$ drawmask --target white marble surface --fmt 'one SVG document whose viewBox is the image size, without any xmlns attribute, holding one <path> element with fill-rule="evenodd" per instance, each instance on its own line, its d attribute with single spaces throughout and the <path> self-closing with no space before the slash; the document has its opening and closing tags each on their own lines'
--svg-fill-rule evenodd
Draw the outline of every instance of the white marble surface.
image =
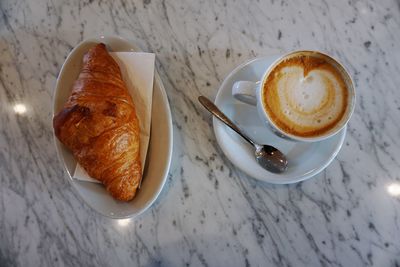
<svg viewBox="0 0 400 267">
<path fill-rule="evenodd" d="M 283 266 L 400 266 L 400 195 L 396 195 L 396 185 L 400 187 L 400 2 L 396 0 L 368 1 L 180 1 L 93 1 L 1 0 L 0 5 L 0 266 Z M 83 204 L 67 181 L 52 140 L 51 108 L 55 82 L 60 68 L 71 49 L 82 39 L 101 34 L 114 34 L 134 40 L 143 50 L 157 53 L 156 65 L 164 82 L 171 105 L 174 127 L 174 155 L 168 181 L 158 200 L 150 210 L 134 220 L 118 221 L 102 217 Z M 343 148 L 336 159 L 323 173 L 305 182 L 288 186 L 274 186 L 258 182 L 237 170 L 220 152 L 211 128 L 211 118 L 196 102 L 201 93 L 213 99 L 225 76 L 238 64 L 257 56 L 280 53 L 303 48 L 325 51 L 339 58 L 347 67 L 354 78 L 358 92 L 358 101 Z M 16 104 L 25 104 L 26 112 L 18 115 L 14 110 Z"/>
</svg>

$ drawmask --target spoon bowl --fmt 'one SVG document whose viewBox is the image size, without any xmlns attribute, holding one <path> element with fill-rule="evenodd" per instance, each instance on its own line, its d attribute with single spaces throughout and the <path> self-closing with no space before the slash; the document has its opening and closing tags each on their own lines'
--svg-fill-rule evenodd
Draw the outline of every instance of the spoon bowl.
<svg viewBox="0 0 400 267">
<path fill-rule="evenodd" d="M 256 145 L 255 148 L 256 148 L 255 153 L 256 160 L 259 164 L 260 165 L 271 172 L 275 173 L 279 173 L 284 172 L 287 168 L 287 166 L 288 162 L 284 154 L 279 150 L 272 146 L 268 145 Z"/>
</svg>

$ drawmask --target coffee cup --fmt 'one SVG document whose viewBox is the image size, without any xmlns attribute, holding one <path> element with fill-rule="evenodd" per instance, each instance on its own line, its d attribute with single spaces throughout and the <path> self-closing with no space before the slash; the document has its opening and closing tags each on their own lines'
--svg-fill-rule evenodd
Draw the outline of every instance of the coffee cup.
<svg viewBox="0 0 400 267">
<path fill-rule="evenodd" d="M 342 64 L 332 57 L 317 51 L 296 51 L 284 55 L 280 57 L 267 67 L 265 72 L 259 81 L 238 81 L 234 83 L 232 90 L 233 98 L 256 107 L 260 118 L 266 126 L 270 128 L 276 135 L 289 140 L 307 142 L 314 142 L 324 140 L 334 135 L 344 128 L 353 113 L 355 105 L 355 89 L 351 77 Z"/>
</svg>

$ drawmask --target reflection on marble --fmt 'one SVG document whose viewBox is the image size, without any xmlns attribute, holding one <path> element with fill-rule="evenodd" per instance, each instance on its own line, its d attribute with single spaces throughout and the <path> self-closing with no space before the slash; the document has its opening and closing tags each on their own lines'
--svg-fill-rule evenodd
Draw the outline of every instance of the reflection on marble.
<svg viewBox="0 0 400 267">
<path fill-rule="evenodd" d="M 400 4 L 397 0 L 369 1 L 260 1 L 94 1 L 2 0 L 0 6 L 0 265 L 9 266 L 238 266 L 400 266 L 400 200 L 398 192 L 400 181 L 400 90 Z M 132 39 L 143 49 L 157 54 L 157 67 L 167 91 L 174 120 L 174 155 L 168 181 L 157 202 L 140 217 L 127 221 L 117 221 L 102 217 L 85 205 L 68 183 L 53 144 L 51 125 L 52 98 L 57 75 L 67 55 L 78 42 L 87 37 L 101 34 L 113 34 Z M 324 172 L 305 182 L 286 186 L 277 186 L 261 183 L 241 173 L 220 152 L 211 128 L 211 118 L 196 101 L 200 93 L 214 99 L 218 87 L 230 70 L 239 64 L 257 56 L 286 52 L 296 49 L 318 49 L 334 55 L 346 66 L 353 77 L 358 91 L 357 107 L 350 123 L 344 146 L 336 159 Z"/>
<path fill-rule="evenodd" d="M 394 184 L 390 184 L 387 188 L 388 193 L 391 195 L 395 197 L 400 196 L 400 183 L 392 183 Z"/>
<path fill-rule="evenodd" d="M 25 113 L 26 113 L 26 106 L 23 104 L 15 104 L 13 108 L 15 113 L 17 114 L 21 114 L 21 115 Z"/>
</svg>

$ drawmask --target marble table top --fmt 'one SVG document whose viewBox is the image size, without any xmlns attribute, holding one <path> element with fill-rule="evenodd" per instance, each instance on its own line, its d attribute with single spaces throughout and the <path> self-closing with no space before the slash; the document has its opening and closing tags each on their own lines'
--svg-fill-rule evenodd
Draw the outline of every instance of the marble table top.
<svg viewBox="0 0 400 267">
<path fill-rule="evenodd" d="M 395 0 L 369 1 L 362 0 L 352 1 L 273 1 L 154 1 L 1 0 L 0 8 L 0 266 L 400 266 L 400 83 L 400 2 Z M 103 217 L 84 204 L 66 179 L 67 175 L 57 157 L 52 135 L 52 99 L 57 76 L 66 57 L 73 47 L 83 39 L 104 34 L 121 36 L 133 40 L 145 51 L 156 52 L 156 66 L 164 83 L 170 103 L 174 128 L 174 152 L 167 183 L 158 199 L 148 211 L 135 219 L 118 221 Z M 255 57 L 286 52 L 299 49 L 317 49 L 334 55 L 346 66 L 354 79 L 358 94 L 356 109 L 349 125 L 344 145 L 336 158 L 326 170 L 308 181 L 292 185 L 276 186 L 260 182 L 246 175 L 233 166 L 218 147 L 212 128 L 211 117 L 197 102 L 198 95 L 202 94 L 213 99 L 225 76 L 237 65 Z"/>
</svg>

